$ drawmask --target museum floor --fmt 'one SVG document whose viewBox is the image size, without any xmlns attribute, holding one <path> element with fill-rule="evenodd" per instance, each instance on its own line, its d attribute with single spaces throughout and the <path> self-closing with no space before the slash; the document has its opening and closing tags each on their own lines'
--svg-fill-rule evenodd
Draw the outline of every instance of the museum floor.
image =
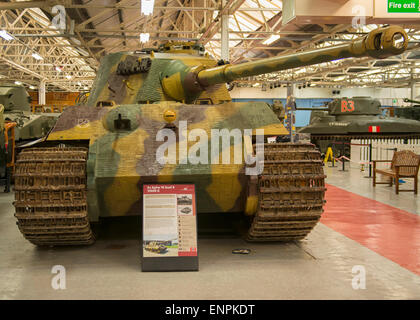
<svg viewBox="0 0 420 320">
<path fill-rule="evenodd" d="M 304 241 L 284 244 L 251 244 L 232 234 L 198 235 L 200 272 L 155 273 L 142 273 L 140 266 L 138 232 L 136 223 L 119 221 L 117 225 L 107 225 L 100 239 L 90 247 L 53 248 L 39 249 L 22 238 L 15 224 L 12 204 L 13 194 L 0 193 L 0 299 L 420 299 L 420 197 L 407 192 L 396 195 L 393 188 L 383 185 L 372 188 L 370 179 L 362 177 L 367 174 L 354 168 L 344 173 L 337 168 L 326 168 L 328 188 L 326 209 L 321 222 Z M 54 265 L 63 265 L 66 269 L 66 290 L 54 290 L 51 285 L 53 275 L 50 271 Z M 353 289 L 352 280 L 358 273 L 353 274 L 351 269 L 363 267 L 366 272 L 366 289 Z M 251 248 L 251 255 L 235 255 L 230 252 L 236 248 Z"/>
</svg>

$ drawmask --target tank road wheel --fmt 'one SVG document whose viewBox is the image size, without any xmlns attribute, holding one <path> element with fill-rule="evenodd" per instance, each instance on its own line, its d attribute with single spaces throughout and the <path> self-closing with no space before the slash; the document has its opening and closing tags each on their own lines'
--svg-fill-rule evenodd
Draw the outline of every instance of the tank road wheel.
<svg viewBox="0 0 420 320">
<path fill-rule="evenodd" d="M 323 167 L 320 152 L 316 150 L 314 145 L 307 144 L 279 143 L 277 144 L 265 144 L 264 155 L 264 171 L 258 179 L 258 206 L 246 238 L 250 241 L 287 241 L 300 240 L 306 237 L 318 222 L 323 211 L 325 189 Z"/>
<path fill-rule="evenodd" d="M 27 240 L 36 245 L 85 245 L 94 243 L 94 237 L 90 227 L 87 212 L 86 162 L 88 153 L 88 148 L 31 148 L 23 150 L 17 158 L 15 170 L 15 200 L 14 204 L 16 211 L 15 216 L 18 220 L 17 224 L 21 232 Z"/>
</svg>

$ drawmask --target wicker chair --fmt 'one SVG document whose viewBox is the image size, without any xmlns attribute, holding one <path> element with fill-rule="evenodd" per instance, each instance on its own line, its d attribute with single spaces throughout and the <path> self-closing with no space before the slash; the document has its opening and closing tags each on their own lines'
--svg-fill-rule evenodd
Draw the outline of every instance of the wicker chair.
<svg viewBox="0 0 420 320">
<path fill-rule="evenodd" d="M 373 160 L 373 188 L 378 184 L 389 184 L 391 187 L 395 178 L 396 194 L 400 192 L 409 192 L 413 191 L 416 195 L 418 191 L 418 175 L 420 163 L 420 156 L 408 150 L 398 151 L 394 153 L 392 161 L 388 160 Z M 414 178 L 414 190 L 399 190 L 399 178 Z M 391 162 L 391 169 L 376 169 L 376 162 Z M 390 177 L 390 182 L 376 182 L 376 172 Z"/>
</svg>

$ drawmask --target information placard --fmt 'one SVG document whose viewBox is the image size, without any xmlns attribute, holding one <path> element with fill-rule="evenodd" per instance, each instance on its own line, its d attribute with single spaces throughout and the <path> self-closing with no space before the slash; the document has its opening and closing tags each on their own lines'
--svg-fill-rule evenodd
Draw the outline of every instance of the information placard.
<svg viewBox="0 0 420 320">
<path fill-rule="evenodd" d="M 143 184 L 143 221 L 142 260 L 142 271 L 194 271 L 198 270 L 197 227 L 195 186 L 192 184 Z"/>
</svg>

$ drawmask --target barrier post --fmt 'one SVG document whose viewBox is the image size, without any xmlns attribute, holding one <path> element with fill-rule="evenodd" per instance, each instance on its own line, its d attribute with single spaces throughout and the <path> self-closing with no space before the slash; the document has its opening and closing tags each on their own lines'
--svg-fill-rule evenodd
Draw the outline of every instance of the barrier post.
<svg viewBox="0 0 420 320">
<path fill-rule="evenodd" d="M 324 162 L 326 165 L 330 158 L 331 158 L 332 167 L 335 167 L 335 160 L 332 149 L 331 147 L 328 147 L 324 160 Z"/>
<path fill-rule="evenodd" d="M 369 146 L 369 178 L 373 177 L 372 176 L 372 141 L 370 141 Z"/>
</svg>

